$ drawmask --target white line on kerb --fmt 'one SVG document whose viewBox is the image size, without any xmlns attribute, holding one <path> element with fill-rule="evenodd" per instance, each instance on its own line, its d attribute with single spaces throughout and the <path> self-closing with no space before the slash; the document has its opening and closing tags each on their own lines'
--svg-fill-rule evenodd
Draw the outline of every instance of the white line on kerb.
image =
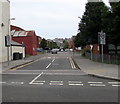
<svg viewBox="0 0 120 104">
<path fill-rule="evenodd" d="M 40 77 L 43 73 L 42 71 L 38 76 L 33 79 L 29 84 L 33 84 L 34 81 Z"/>
<path fill-rule="evenodd" d="M 51 63 L 49 63 L 49 65 L 45 68 L 48 69 L 50 67 Z"/>
</svg>

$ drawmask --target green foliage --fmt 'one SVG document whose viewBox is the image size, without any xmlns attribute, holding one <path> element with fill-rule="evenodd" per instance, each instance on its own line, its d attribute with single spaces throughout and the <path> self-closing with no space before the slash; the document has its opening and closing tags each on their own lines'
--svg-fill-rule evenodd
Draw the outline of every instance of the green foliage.
<svg viewBox="0 0 120 104">
<path fill-rule="evenodd" d="M 69 48 L 69 44 L 68 41 L 64 40 L 63 43 L 64 43 L 64 47 L 62 48 L 66 49 Z"/>
<path fill-rule="evenodd" d="M 84 56 L 85 56 L 85 52 L 89 52 L 91 51 L 87 48 L 85 48 L 81 51 L 81 55 Z"/>
<path fill-rule="evenodd" d="M 47 41 L 43 38 L 41 42 L 41 46 L 44 50 L 45 49 L 47 45 Z"/>
<path fill-rule="evenodd" d="M 48 48 L 52 49 L 55 48 L 59 48 L 57 44 L 58 43 L 51 41 L 53 42 L 51 42 L 48 44 Z"/>
<path fill-rule="evenodd" d="M 82 16 L 81 20 L 79 24 L 79 29 L 77 30 L 81 31 L 78 33 L 74 42 L 76 47 L 83 46 L 83 47 L 87 44 L 94 44 L 98 43 L 98 31 L 99 33 L 102 29 L 106 34 L 106 40 L 107 44 L 114 44 L 116 46 L 120 45 L 119 39 L 120 37 L 120 2 L 110 2 L 111 8 L 107 7 L 103 2 L 88 2 L 86 5 L 86 9 L 83 16 Z"/>
</svg>

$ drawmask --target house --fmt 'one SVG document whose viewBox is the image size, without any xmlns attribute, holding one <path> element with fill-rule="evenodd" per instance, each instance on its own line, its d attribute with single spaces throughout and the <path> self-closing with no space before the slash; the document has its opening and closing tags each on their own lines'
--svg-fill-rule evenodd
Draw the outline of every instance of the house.
<svg viewBox="0 0 120 104">
<path fill-rule="evenodd" d="M 12 40 L 21 44 L 24 44 L 25 48 L 25 54 L 33 55 L 37 55 L 37 46 L 38 48 L 37 37 L 35 31 L 31 30 L 33 31 L 17 31 L 13 30 L 11 31 L 12 35 Z"/>
</svg>

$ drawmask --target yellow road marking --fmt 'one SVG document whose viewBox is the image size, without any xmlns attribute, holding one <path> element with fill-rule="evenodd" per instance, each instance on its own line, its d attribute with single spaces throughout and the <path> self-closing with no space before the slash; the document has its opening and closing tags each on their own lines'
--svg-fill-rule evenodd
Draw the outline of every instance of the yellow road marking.
<svg viewBox="0 0 120 104">
<path fill-rule="evenodd" d="M 41 57 L 40 59 L 38 59 L 34 61 L 27 63 L 23 65 L 18 66 L 18 67 L 11 69 L 12 71 L 16 70 L 25 66 L 28 66 L 29 65 L 42 59 Z"/>
</svg>

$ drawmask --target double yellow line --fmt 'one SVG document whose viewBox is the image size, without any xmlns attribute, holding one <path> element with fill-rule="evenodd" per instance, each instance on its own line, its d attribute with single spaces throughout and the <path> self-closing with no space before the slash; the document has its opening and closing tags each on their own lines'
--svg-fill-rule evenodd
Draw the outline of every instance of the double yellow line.
<svg viewBox="0 0 120 104">
<path fill-rule="evenodd" d="M 14 68 L 11 68 L 12 71 L 19 69 L 25 66 L 27 66 L 31 64 L 40 60 L 44 58 L 45 57 L 41 58 L 40 58 L 36 60 L 23 64 Z"/>
<path fill-rule="evenodd" d="M 71 57 L 69 59 L 72 69 L 76 69 L 76 67 Z"/>
</svg>

